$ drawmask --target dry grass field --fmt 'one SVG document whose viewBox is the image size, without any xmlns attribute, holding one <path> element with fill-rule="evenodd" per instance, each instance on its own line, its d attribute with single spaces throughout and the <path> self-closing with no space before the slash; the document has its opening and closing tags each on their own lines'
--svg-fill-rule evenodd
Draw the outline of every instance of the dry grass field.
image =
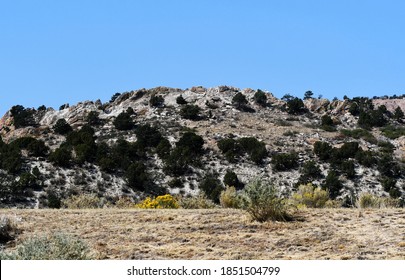
<svg viewBox="0 0 405 280">
<path fill-rule="evenodd" d="M 96 259 L 293 259 L 297 260 L 302 259 L 405 259 L 405 209 L 396 209 L 360 210 L 356 209 L 310 209 L 299 212 L 298 217 L 294 222 L 272 222 L 260 223 L 252 221 L 243 210 L 227 209 L 191 210 L 180 209 L 174 210 L 146 210 L 136 209 L 132 210 L 110 209 L 84 210 L 9 210 L 2 209 L 0 215 L 9 215 L 21 218 L 18 226 L 23 230 L 15 242 L 6 245 L 10 249 L 17 243 L 31 236 L 54 232 L 64 232 L 81 238 L 90 246 Z"/>
</svg>

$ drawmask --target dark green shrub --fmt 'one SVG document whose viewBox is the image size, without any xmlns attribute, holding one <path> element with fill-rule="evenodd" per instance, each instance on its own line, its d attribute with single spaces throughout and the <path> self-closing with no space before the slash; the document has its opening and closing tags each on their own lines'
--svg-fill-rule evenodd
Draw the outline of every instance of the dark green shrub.
<svg viewBox="0 0 405 280">
<path fill-rule="evenodd" d="M 398 189 L 400 188 L 394 187 L 390 189 L 389 193 L 390 197 L 395 199 L 400 198 L 402 194 L 400 190 Z"/>
<path fill-rule="evenodd" d="M 46 146 L 44 141 L 40 140 L 35 140 L 27 146 L 27 150 L 28 150 L 30 156 L 39 157 L 43 157 L 47 155 L 49 151 L 49 148 Z"/>
<path fill-rule="evenodd" d="M 322 174 L 320 168 L 316 162 L 312 160 L 309 160 L 304 163 L 301 169 L 301 175 L 298 181 L 298 185 L 303 184 L 310 183 L 317 179 L 321 178 Z"/>
<path fill-rule="evenodd" d="M 176 103 L 180 105 L 184 105 L 188 103 L 187 102 L 183 97 L 181 94 L 180 96 L 176 98 Z"/>
<path fill-rule="evenodd" d="M 172 151 L 168 157 L 164 159 L 164 162 L 163 171 L 167 174 L 174 176 L 180 176 L 186 173 L 189 168 L 190 165 L 194 165 L 198 160 L 190 150 L 189 148 L 179 147 L 175 147 Z"/>
<path fill-rule="evenodd" d="M 204 141 L 202 137 L 198 135 L 193 132 L 185 132 L 176 144 L 176 147 L 181 147 L 188 148 L 192 153 L 197 154 L 201 154 L 203 153 L 203 149 Z"/>
<path fill-rule="evenodd" d="M 232 163 L 236 161 L 236 159 L 239 155 L 243 154 L 242 146 L 239 143 L 239 142 L 233 139 L 229 138 L 224 138 L 226 139 L 222 139 L 217 142 L 218 147 L 225 156 L 228 161 Z"/>
<path fill-rule="evenodd" d="M 254 101 L 258 104 L 264 107 L 268 106 L 267 105 L 267 98 L 266 94 L 262 90 L 258 89 L 254 95 Z"/>
<path fill-rule="evenodd" d="M 332 150 L 333 149 L 331 145 L 330 144 L 325 142 L 318 141 L 314 143 L 314 153 L 322 160 L 329 160 L 331 156 Z"/>
<path fill-rule="evenodd" d="M 401 123 L 402 123 L 402 121 L 404 117 L 404 113 L 400 107 L 399 106 L 395 109 L 394 114 L 393 116 L 395 120 Z"/>
<path fill-rule="evenodd" d="M 385 153 L 392 154 L 395 149 L 395 146 L 391 143 L 387 141 L 382 141 L 378 142 L 378 144 L 379 148 L 380 146 L 380 151 L 381 153 Z"/>
<path fill-rule="evenodd" d="M 405 135 L 405 129 L 404 127 L 392 126 L 387 126 L 381 129 L 383 135 L 391 139 L 395 139 Z"/>
<path fill-rule="evenodd" d="M 88 144 L 79 144 L 74 147 L 75 155 L 75 161 L 80 164 L 82 164 L 85 162 L 93 162 L 96 158 L 97 147 L 94 143 L 94 145 Z"/>
<path fill-rule="evenodd" d="M 102 123 L 100 118 L 99 117 L 99 113 L 96 111 L 90 111 L 87 116 L 86 119 L 87 124 L 94 126 L 100 125 Z"/>
<path fill-rule="evenodd" d="M 20 105 L 16 105 L 11 108 L 10 112 L 12 117 L 13 117 L 13 123 L 16 129 L 29 126 L 35 126 L 36 124 L 34 120 L 33 115 L 34 111 L 30 109 L 27 109 Z"/>
<path fill-rule="evenodd" d="M 356 154 L 360 150 L 359 143 L 357 142 L 347 142 L 343 144 L 339 150 L 339 156 L 343 159 L 354 158 Z"/>
<path fill-rule="evenodd" d="M 393 178 L 387 177 L 382 177 L 380 180 L 380 182 L 384 190 L 384 191 L 389 192 L 392 188 L 396 188 L 396 186 L 397 180 Z"/>
<path fill-rule="evenodd" d="M 140 125 L 135 129 L 135 133 L 137 137 L 137 141 L 143 146 L 146 147 L 157 147 L 157 146 L 160 142 L 162 140 L 162 136 L 158 129 L 148 124 L 144 124 L 146 125 Z"/>
<path fill-rule="evenodd" d="M 242 109 L 246 106 L 248 102 L 246 98 L 246 96 L 239 92 L 233 97 L 232 102 L 232 104 L 238 109 Z"/>
<path fill-rule="evenodd" d="M 155 152 L 156 150 L 157 155 L 163 160 L 167 158 L 170 154 L 172 147 L 170 143 L 166 138 L 162 138 L 157 146 Z"/>
<path fill-rule="evenodd" d="M 3 169 L 7 171 L 12 174 L 16 174 L 19 173 L 23 166 L 23 162 L 22 155 L 20 149 L 19 149 L 13 145 L 8 145 L 4 144 L 0 149 L 0 163 L 1 169 Z"/>
<path fill-rule="evenodd" d="M 294 152 L 290 152 L 292 153 L 284 153 L 276 154 L 272 156 L 272 164 L 273 168 L 277 171 L 286 171 L 298 167 L 298 155 Z"/>
<path fill-rule="evenodd" d="M 71 126 L 69 125 L 65 119 L 58 119 L 56 123 L 53 127 L 53 128 L 56 134 L 57 133 L 63 135 L 65 135 L 72 131 L 73 130 Z"/>
<path fill-rule="evenodd" d="M 125 112 L 121 112 L 114 120 L 113 123 L 116 129 L 121 130 L 129 130 L 133 129 L 135 125 L 133 121 L 132 120 L 131 115 Z"/>
<path fill-rule="evenodd" d="M 362 112 L 359 114 L 358 125 L 363 128 L 367 129 L 371 129 L 373 127 L 380 127 L 384 126 L 388 123 L 388 119 L 385 116 L 383 111 L 379 110 L 373 110 L 366 112 Z"/>
<path fill-rule="evenodd" d="M 309 99 L 311 99 L 313 95 L 313 92 L 309 90 L 310 91 L 306 91 L 304 95 L 304 100 Z"/>
<path fill-rule="evenodd" d="M 60 148 L 55 149 L 55 151 L 51 152 L 49 156 L 49 160 L 59 166 L 63 167 L 67 167 L 70 165 L 72 157 L 71 152 L 69 149 L 60 147 Z"/>
<path fill-rule="evenodd" d="M 306 113 L 307 111 L 307 110 L 304 105 L 303 101 L 299 98 L 296 97 L 287 101 L 287 112 L 290 114 L 296 115 Z"/>
<path fill-rule="evenodd" d="M 357 152 L 355 158 L 360 164 L 367 167 L 372 167 L 375 163 L 376 165 L 377 161 L 373 152 L 371 151 L 363 151 L 361 150 Z"/>
<path fill-rule="evenodd" d="M 382 176 L 384 176 L 394 178 L 399 177 L 401 174 L 401 170 L 397 163 L 392 156 L 393 155 L 387 154 L 383 154 L 378 161 L 377 166 L 378 171 L 380 172 Z"/>
<path fill-rule="evenodd" d="M 191 120 L 196 120 L 200 119 L 200 115 L 201 108 L 197 105 L 187 104 L 182 107 L 180 113 L 181 117 Z"/>
<path fill-rule="evenodd" d="M 355 169 L 355 165 L 353 160 L 346 160 L 342 162 L 340 166 L 340 170 L 349 178 L 354 178 L 356 174 Z"/>
<path fill-rule="evenodd" d="M 172 179 L 172 180 L 168 182 L 169 187 L 173 189 L 177 189 L 176 188 L 180 189 L 184 187 L 182 180 L 179 178 L 176 178 Z"/>
<path fill-rule="evenodd" d="M 323 130 L 331 132 L 336 131 L 335 125 L 332 119 L 329 115 L 323 115 L 321 119 L 321 127 Z"/>
<path fill-rule="evenodd" d="M 159 107 L 163 105 L 164 104 L 164 100 L 163 96 L 157 95 L 152 95 L 150 98 L 149 102 L 150 106 L 155 107 Z"/>
<path fill-rule="evenodd" d="M 357 129 L 349 130 L 343 129 L 339 131 L 345 136 L 350 137 L 357 139 L 363 139 L 368 142 L 373 144 L 377 144 L 378 141 L 377 140 L 370 132 L 364 129 Z"/>
<path fill-rule="evenodd" d="M 216 174 L 207 174 L 202 180 L 199 185 L 199 189 L 205 193 L 207 197 L 216 203 L 219 203 L 219 198 L 221 193 L 224 189 L 223 185 L 221 183 Z"/>
<path fill-rule="evenodd" d="M 109 102 L 112 103 L 122 94 L 120 93 L 118 93 L 118 92 L 114 94 L 111 98 Z"/>
<path fill-rule="evenodd" d="M 264 143 L 260 141 L 253 137 L 245 137 L 238 139 L 238 142 L 243 149 L 244 152 L 248 154 L 251 160 L 257 164 L 260 164 L 267 155 L 267 150 Z"/>
<path fill-rule="evenodd" d="M 143 163 L 139 162 L 135 162 L 130 165 L 126 171 L 125 176 L 129 187 L 130 187 L 134 190 L 140 191 L 144 191 L 147 187 L 148 181 L 148 175 L 146 172 L 146 168 Z"/>
<path fill-rule="evenodd" d="M 328 174 L 323 185 L 323 188 L 328 190 L 330 195 L 331 199 L 336 199 L 338 195 L 339 197 L 340 192 L 343 187 L 343 183 L 340 180 L 338 175 L 334 170 L 330 170 L 328 173 Z"/>
<path fill-rule="evenodd" d="M 225 186 L 235 187 L 236 190 L 243 189 L 244 185 L 242 182 L 240 182 L 238 178 L 236 173 L 228 169 L 226 172 L 226 174 L 224 176 L 223 182 Z"/>
<path fill-rule="evenodd" d="M 61 208 L 61 197 L 53 190 L 47 190 L 46 195 L 47 193 L 47 207 L 50 208 L 58 209 Z"/>
</svg>

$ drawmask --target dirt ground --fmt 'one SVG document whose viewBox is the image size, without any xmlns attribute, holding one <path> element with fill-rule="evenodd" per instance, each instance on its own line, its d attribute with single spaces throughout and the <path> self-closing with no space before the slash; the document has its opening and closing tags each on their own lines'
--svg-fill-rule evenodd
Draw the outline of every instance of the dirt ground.
<svg viewBox="0 0 405 280">
<path fill-rule="evenodd" d="M 112 209 L 82 210 L 9 210 L 1 209 L 0 215 L 11 215 L 21 219 L 19 226 L 22 230 L 15 243 L 34 235 L 40 235 L 50 232 L 62 232 L 80 237 L 90 246 L 96 259 L 252 259 L 309 259 L 313 260 L 334 259 L 405 259 L 405 209 L 387 209 L 369 210 L 347 209 L 313 209 L 300 211 L 295 222 L 272 222 L 260 223 L 251 221 L 248 215 L 241 210 L 227 209 L 192 210 L 179 209 L 175 210 L 146 210 L 136 209 L 132 210 Z M 11 250 L 13 242 L 7 245 Z"/>
</svg>

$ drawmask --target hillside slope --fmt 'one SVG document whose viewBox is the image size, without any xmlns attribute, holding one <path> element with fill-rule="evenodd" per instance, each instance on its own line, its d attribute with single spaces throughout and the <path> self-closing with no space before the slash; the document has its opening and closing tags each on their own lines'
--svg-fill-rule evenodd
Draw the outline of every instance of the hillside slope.
<svg viewBox="0 0 405 280">
<path fill-rule="evenodd" d="M 99 101 L 85 101 L 72 106 L 64 105 L 58 110 L 44 107 L 33 109 L 15 106 L 0 120 L 1 137 L 0 203 L 5 206 L 36 207 L 53 207 L 58 200 L 80 193 L 94 193 L 112 202 L 122 196 L 129 196 L 135 199 L 150 194 L 175 193 L 195 195 L 200 191 L 199 186 L 208 179 L 218 179 L 218 188 L 224 188 L 224 177 L 227 173 L 236 175 L 239 181 L 246 184 L 255 177 L 271 178 L 286 196 L 299 184 L 310 182 L 324 187 L 349 207 L 360 192 L 370 192 L 380 195 L 404 198 L 404 171 L 405 135 L 400 108 L 405 105 L 402 99 L 375 99 L 359 98 L 330 101 L 326 99 L 307 98 L 303 100 L 288 95 L 280 101 L 270 93 L 257 90 L 221 86 L 213 88 L 195 87 L 186 90 L 163 87 L 144 89 L 114 95 L 111 101 L 103 104 Z"/>
</svg>

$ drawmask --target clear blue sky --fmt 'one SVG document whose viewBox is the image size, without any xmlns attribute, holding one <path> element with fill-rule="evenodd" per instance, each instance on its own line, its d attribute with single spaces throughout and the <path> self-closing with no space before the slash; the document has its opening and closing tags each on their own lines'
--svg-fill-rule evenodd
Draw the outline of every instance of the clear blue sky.
<svg viewBox="0 0 405 280">
<path fill-rule="evenodd" d="M 134 1 L 127 0 L 93 1 L 87 0 L 49 1 L 0 0 L 0 116 L 14 104 L 35 108 L 43 104 L 57 109 L 63 102 L 73 104 L 79 101 L 100 99 L 105 103 L 114 93 L 163 85 L 172 87 L 187 88 L 196 85 L 210 87 L 225 84 L 243 88 L 248 87 L 269 90 L 279 97 L 287 93 L 302 97 L 305 90 L 312 90 L 316 96 L 320 94 L 328 98 L 348 96 L 364 96 L 405 94 L 405 1 L 304 0 L 300 1 L 282 0 L 256 0 L 242 1 L 234 0 Z"/>
</svg>

